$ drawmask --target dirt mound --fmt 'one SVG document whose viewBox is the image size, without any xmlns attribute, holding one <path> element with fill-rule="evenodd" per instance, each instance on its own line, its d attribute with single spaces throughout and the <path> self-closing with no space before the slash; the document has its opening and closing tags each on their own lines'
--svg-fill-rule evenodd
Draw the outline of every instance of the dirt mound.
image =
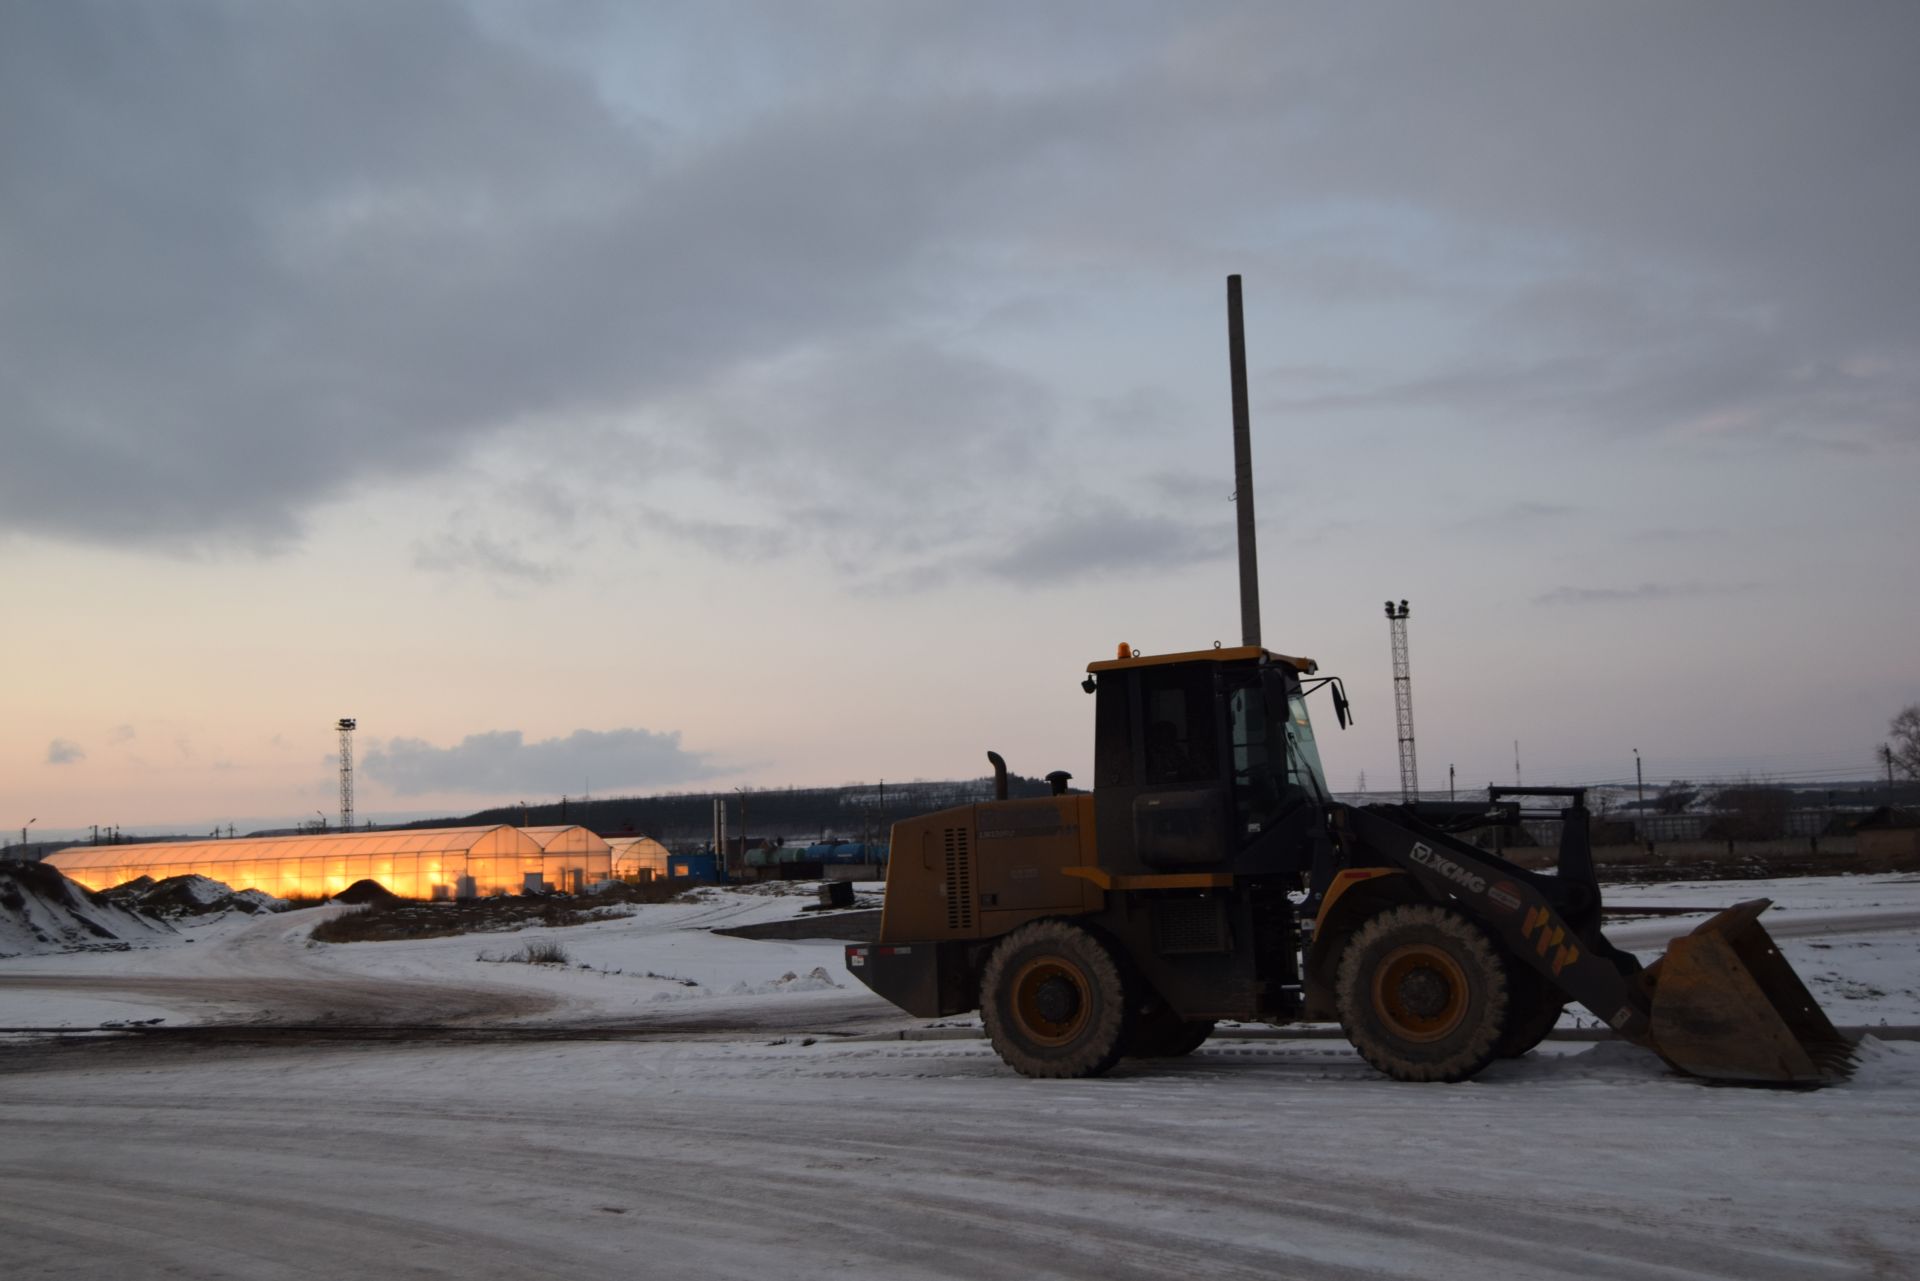
<svg viewBox="0 0 1920 1281">
<path fill-rule="evenodd" d="M 316 925 L 309 935 L 315 942 L 347 943 L 451 936 L 472 933 L 508 932 L 532 926 L 558 927 L 584 924 L 625 914 L 628 909 L 600 898 L 551 895 L 494 897 L 454 901 L 423 902 L 390 896 L 363 904 L 359 910 L 334 916 Z M 335 896 L 336 903 L 345 899 L 345 894 Z"/>
<path fill-rule="evenodd" d="M 226 884 L 202 875 L 186 874 L 156 881 L 144 875 L 103 892 L 95 898 L 150 916 L 175 919 L 188 916 L 204 916 L 231 911 L 247 913 L 284 910 L 288 903 L 258 890 L 234 891 Z"/>
<path fill-rule="evenodd" d="M 91 950 L 124 950 L 135 942 L 154 941 L 173 934 L 172 926 L 147 914 L 89 892 L 60 873 L 58 869 L 43 863 L 0 862 L 0 957 Z"/>
<path fill-rule="evenodd" d="M 333 901 L 351 904 L 390 904 L 398 901 L 398 897 L 374 879 L 362 879 L 353 883 L 337 894 L 332 896 Z"/>
</svg>

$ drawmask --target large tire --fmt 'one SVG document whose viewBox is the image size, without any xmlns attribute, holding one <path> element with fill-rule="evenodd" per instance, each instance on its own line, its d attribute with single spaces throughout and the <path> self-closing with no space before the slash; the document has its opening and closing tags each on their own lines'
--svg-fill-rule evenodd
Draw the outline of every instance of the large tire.
<svg viewBox="0 0 1920 1281">
<path fill-rule="evenodd" d="M 1157 1006 L 1152 1012 L 1137 1014 L 1125 1050 L 1126 1057 L 1153 1058 L 1167 1058 L 1184 1056 L 1194 1051 L 1210 1037 L 1215 1027 L 1214 1020 L 1190 1020 L 1180 1018 L 1164 1006 Z"/>
<path fill-rule="evenodd" d="M 1023 925 L 1006 936 L 990 956 L 982 977 L 981 1006 L 983 1021 L 992 1044 L 1004 1061 L 1024 1075 L 1043 1078 L 1073 1078 L 1103 1074 L 1119 1060 L 1127 1044 L 1130 1027 L 1126 984 L 1112 955 L 1096 937 L 1068 921 L 1044 920 Z"/>
<path fill-rule="evenodd" d="M 1336 977 L 1336 1000 L 1342 1027 L 1360 1054 L 1383 1073 L 1402 1081 L 1460 1081 L 1477 1073 L 1496 1057 L 1498 1043 L 1507 1022 L 1508 978 L 1500 955 L 1481 927 L 1448 906 L 1421 904 L 1387 909 L 1365 922 L 1343 950 Z"/>
<path fill-rule="evenodd" d="M 1509 957 L 1509 1002 L 1506 1024 L 1496 1044 L 1495 1053 L 1499 1058 L 1519 1058 L 1535 1048 L 1555 1027 L 1568 999 L 1544 977 L 1520 959 Z"/>
</svg>

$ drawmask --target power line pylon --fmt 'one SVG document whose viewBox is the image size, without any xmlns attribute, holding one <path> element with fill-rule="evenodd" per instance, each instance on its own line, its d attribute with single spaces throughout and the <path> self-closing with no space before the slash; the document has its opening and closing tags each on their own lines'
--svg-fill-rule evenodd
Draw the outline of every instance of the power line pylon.
<svg viewBox="0 0 1920 1281">
<path fill-rule="evenodd" d="M 339 735 L 339 825 L 342 832 L 351 830 L 354 817 L 354 797 L 352 771 L 352 734 L 358 725 L 355 718 L 340 718 L 336 725 Z"/>
<path fill-rule="evenodd" d="M 1390 624 L 1400 771 L 1403 802 L 1410 804 L 1418 799 L 1418 791 L 1407 633 L 1408 603 L 1402 599 L 1397 606 L 1389 599 L 1384 608 Z"/>
</svg>

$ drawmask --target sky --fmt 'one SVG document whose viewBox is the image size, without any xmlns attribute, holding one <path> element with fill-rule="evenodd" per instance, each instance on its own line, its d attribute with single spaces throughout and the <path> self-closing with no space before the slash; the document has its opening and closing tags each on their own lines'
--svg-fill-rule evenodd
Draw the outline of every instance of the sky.
<svg viewBox="0 0 1920 1281">
<path fill-rule="evenodd" d="M 0 832 L 286 823 L 336 813 L 335 720 L 355 716 L 359 815 L 441 813 L 572 796 L 977 776 L 991 747 L 1021 773 L 1090 772 L 1092 717 L 1079 676 L 1121 641 L 1153 654 L 1238 642 L 1224 278 L 1244 275 L 1265 643 L 1345 677 L 1358 720 L 1321 743 L 1335 787 L 1394 787 L 1398 770 L 1385 599 L 1407 599 L 1421 786 L 1512 781 L 1516 742 L 1529 783 L 1689 776 L 1869 776 L 1890 717 L 1920 697 L 1915 494 L 1920 487 L 1920 11 L 1910 5 L 881 3 L 19 2 L 0 13 Z"/>
</svg>

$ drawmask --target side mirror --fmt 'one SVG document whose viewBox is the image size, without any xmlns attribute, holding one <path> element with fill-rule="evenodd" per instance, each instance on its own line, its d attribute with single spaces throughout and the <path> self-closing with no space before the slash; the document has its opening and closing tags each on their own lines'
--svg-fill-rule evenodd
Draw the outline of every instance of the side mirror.
<svg viewBox="0 0 1920 1281">
<path fill-rule="evenodd" d="M 1336 682 L 1331 689 L 1337 721 L 1343 730 L 1349 727 L 1351 716 L 1348 702 L 1341 686 Z"/>
</svg>

